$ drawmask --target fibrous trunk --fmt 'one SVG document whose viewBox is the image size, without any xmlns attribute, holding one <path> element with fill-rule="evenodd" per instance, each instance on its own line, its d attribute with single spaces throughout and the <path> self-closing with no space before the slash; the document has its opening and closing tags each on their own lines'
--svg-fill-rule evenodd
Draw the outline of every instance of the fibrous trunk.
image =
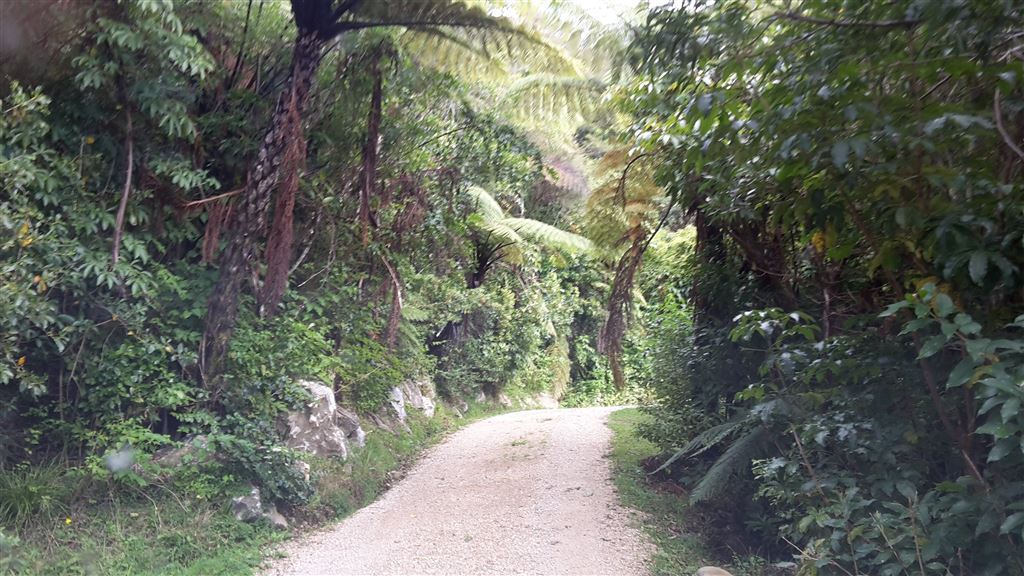
<svg viewBox="0 0 1024 576">
<path fill-rule="evenodd" d="M 371 72 L 373 83 L 370 106 L 367 123 L 367 134 L 362 153 L 362 185 L 360 189 L 360 199 L 359 216 L 362 242 L 364 247 L 369 245 L 369 230 L 371 215 L 371 200 L 375 194 L 377 167 L 379 151 L 380 130 L 382 99 L 382 74 L 378 64 L 382 53 L 378 52 L 374 54 L 371 66 Z"/>
<path fill-rule="evenodd" d="M 255 159 L 249 167 L 245 189 L 234 212 L 235 220 L 229 241 L 220 259 L 220 275 L 209 298 L 202 345 L 201 365 L 207 385 L 216 387 L 216 381 L 223 371 L 230 338 L 236 323 L 239 292 L 257 257 L 258 240 L 265 230 L 271 197 L 278 181 L 278 172 L 291 138 L 295 133 L 292 124 L 295 118 L 300 118 L 322 55 L 323 41 L 314 33 L 301 33 L 295 42 L 290 74 Z"/>
</svg>

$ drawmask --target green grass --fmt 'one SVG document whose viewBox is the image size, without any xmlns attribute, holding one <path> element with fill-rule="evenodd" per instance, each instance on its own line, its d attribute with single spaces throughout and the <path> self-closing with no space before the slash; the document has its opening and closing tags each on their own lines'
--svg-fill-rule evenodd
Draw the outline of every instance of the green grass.
<svg viewBox="0 0 1024 576">
<path fill-rule="evenodd" d="M 426 447 L 439 441 L 444 435 L 473 421 L 500 412 L 498 407 L 473 406 L 462 420 L 454 418 L 439 406 L 437 415 L 431 420 L 412 410 L 408 421 L 411 431 L 397 434 L 369 427 L 365 448 L 355 448 L 346 461 L 310 458 L 311 472 L 318 492 L 307 505 L 288 511 L 293 524 L 291 531 L 276 531 L 261 523 L 247 524 L 236 521 L 230 512 L 230 496 L 209 494 L 246 492 L 249 488 L 226 477 L 208 479 L 186 469 L 175 482 L 135 488 L 123 483 L 82 479 L 82 471 L 54 466 L 17 472 L 4 471 L 0 489 L 0 503 L 6 494 L 9 509 L 0 509 L 0 574 L 51 575 L 85 575 L 228 576 L 253 574 L 274 545 L 305 530 L 345 516 L 374 501 Z M 46 507 L 33 514 L 28 508 L 45 501 Z"/>
<path fill-rule="evenodd" d="M 642 527 L 656 547 L 652 560 L 651 576 L 683 576 L 695 573 L 698 568 L 708 565 L 717 565 L 728 569 L 736 576 L 760 576 L 766 568 L 765 562 L 757 558 L 736 559 L 731 563 L 724 563 L 712 553 L 695 527 L 686 524 L 689 506 L 685 495 L 654 484 L 643 468 L 644 461 L 659 454 L 658 447 L 637 435 L 636 426 L 650 417 L 633 407 L 613 412 L 608 421 L 613 433 L 611 458 L 613 462 L 615 481 L 620 498 L 624 504 L 641 512 Z"/>
</svg>

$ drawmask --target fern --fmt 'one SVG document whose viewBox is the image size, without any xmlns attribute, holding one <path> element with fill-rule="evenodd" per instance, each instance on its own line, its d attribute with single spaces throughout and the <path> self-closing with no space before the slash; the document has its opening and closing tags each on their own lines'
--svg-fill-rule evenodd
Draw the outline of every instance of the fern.
<svg viewBox="0 0 1024 576">
<path fill-rule="evenodd" d="M 592 248 L 591 242 L 587 238 L 539 221 L 525 218 L 505 218 L 502 222 L 510 227 L 522 236 L 527 236 L 540 243 L 549 246 L 558 247 L 568 251 L 583 253 L 589 252 Z"/>
<path fill-rule="evenodd" d="M 721 493 L 727 489 L 729 480 L 735 475 L 748 467 L 753 460 L 762 454 L 768 439 L 767 429 L 759 425 L 732 444 L 715 462 L 694 488 L 690 495 L 691 503 L 706 501 Z"/>
<path fill-rule="evenodd" d="M 565 335 L 559 335 L 547 350 L 551 362 L 552 376 L 552 382 L 551 386 L 552 394 L 556 400 L 561 398 L 565 393 L 571 379 L 571 361 L 569 357 L 569 345 L 568 340 Z"/>
<path fill-rule="evenodd" d="M 696 456 L 715 446 L 723 440 L 744 427 L 748 422 L 747 412 L 724 423 L 712 427 L 699 434 L 692 439 L 683 447 L 677 451 L 651 474 L 656 474 L 667 468 L 681 458 Z"/>
<path fill-rule="evenodd" d="M 591 242 L 587 238 L 539 221 L 525 218 L 507 217 L 500 205 L 486 190 L 477 186 L 470 186 L 466 191 L 473 201 L 474 212 L 469 219 L 469 224 L 486 235 L 488 242 L 497 245 L 507 245 L 508 250 L 514 252 L 520 245 L 525 244 L 524 236 L 528 237 L 539 244 L 572 252 L 587 253 L 593 249 Z"/>
<path fill-rule="evenodd" d="M 480 187 L 471 185 L 466 191 L 469 196 L 473 199 L 475 206 L 475 211 L 486 220 L 491 221 L 497 221 L 505 218 L 504 211 L 500 205 L 487 191 Z"/>
</svg>

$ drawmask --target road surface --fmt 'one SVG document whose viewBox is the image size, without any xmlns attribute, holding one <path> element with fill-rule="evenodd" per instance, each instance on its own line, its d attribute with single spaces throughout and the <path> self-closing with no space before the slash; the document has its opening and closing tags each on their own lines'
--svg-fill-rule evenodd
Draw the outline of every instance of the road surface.
<svg viewBox="0 0 1024 576">
<path fill-rule="evenodd" d="M 501 415 L 469 425 L 429 451 L 421 461 L 381 499 L 330 528 L 285 544 L 283 557 L 272 562 L 266 576 L 329 575 L 403 575 L 426 574 L 465 575 L 641 575 L 647 572 L 646 564 L 652 548 L 642 532 L 633 526 L 632 511 L 619 505 L 607 456 L 611 433 L 605 423 L 611 407 L 525 411 Z"/>
</svg>

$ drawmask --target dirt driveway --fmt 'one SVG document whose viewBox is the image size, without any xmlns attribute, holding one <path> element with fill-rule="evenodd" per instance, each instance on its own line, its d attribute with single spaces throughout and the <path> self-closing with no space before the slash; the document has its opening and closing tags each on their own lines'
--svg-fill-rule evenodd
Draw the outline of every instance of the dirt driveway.
<svg viewBox="0 0 1024 576">
<path fill-rule="evenodd" d="M 403 479 L 379 500 L 335 526 L 284 546 L 287 557 L 273 562 L 267 576 L 300 575 L 525 574 L 534 575 L 644 575 L 651 548 L 644 535 L 630 524 L 630 511 L 619 505 L 606 456 L 611 434 L 605 423 L 611 408 L 517 411 L 469 425 L 430 451 Z"/>
</svg>

